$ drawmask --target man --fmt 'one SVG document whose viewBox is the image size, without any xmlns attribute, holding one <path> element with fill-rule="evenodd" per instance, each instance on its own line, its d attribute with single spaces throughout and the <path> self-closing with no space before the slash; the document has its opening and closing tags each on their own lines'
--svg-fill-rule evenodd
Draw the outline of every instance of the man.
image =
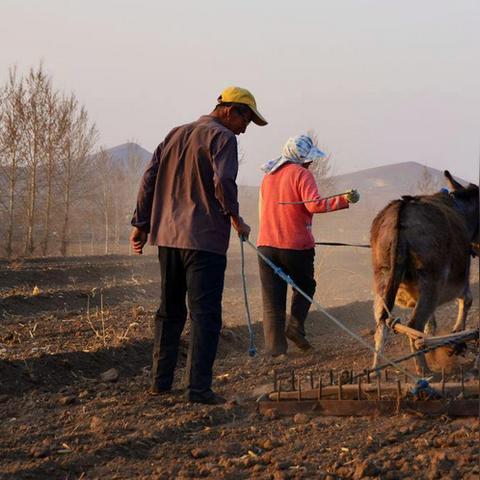
<svg viewBox="0 0 480 480">
<path fill-rule="evenodd" d="M 161 394 L 171 390 L 181 334 L 187 318 L 186 296 L 188 292 L 188 310 L 192 321 L 188 356 L 185 375 L 186 399 L 192 402 L 210 404 L 223 403 L 223 399 L 211 391 L 213 363 L 215 359 L 221 326 L 221 307 L 230 225 L 242 236 L 248 237 L 250 228 L 239 215 L 236 179 L 238 168 L 237 135 L 244 133 L 250 121 L 262 126 L 268 124 L 257 110 L 255 99 L 249 91 L 238 87 L 229 87 L 221 93 L 214 111 L 191 123 L 174 128 L 156 149 L 141 181 L 136 208 L 132 221 L 133 228 L 130 238 L 133 251 L 140 254 L 149 236 L 151 245 L 157 245 L 161 272 L 160 306 L 156 314 L 152 374 L 152 394 Z"/>
<path fill-rule="evenodd" d="M 288 140 L 280 157 L 266 163 L 262 168 L 265 172 L 260 191 L 260 224 L 257 245 L 260 251 L 287 274 L 308 295 L 312 298 L 315 291 L 314 268 L 315 242 L 311 230 L 313 214 L 348 208 L 350 203 L 359 201 L 359 194 L 354 189 L 345 195 L 340 195 L 325 199 L 320 198 L 314 176 L 308 169 L 312 161 L 319 161 L 326 155 L 315 147 L 309 136 L 301 135 Z M 283 359 L 287 351 L 287 337 L 303 352 L 313 348 L 306 337 L 304 324 L 311 304 L 295 289 L 292 294 L 291 313 L 286 326 L 286 307 L 287 285 L 263 260 L 259 259 L 260 274 L 262 286 L 263 308 L 263 325 L 267 355 L 275 359 Z"/>
</svg>

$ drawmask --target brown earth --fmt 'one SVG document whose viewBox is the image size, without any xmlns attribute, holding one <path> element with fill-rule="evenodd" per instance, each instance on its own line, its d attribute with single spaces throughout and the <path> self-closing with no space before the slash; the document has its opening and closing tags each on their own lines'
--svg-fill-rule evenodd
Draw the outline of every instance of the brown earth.
<svg viewBox="0 0 480 480">
<path fill-rule="evenodd" d="M 272 365 L 262 358 L 261 298 L 254 252 L 247 250 L 247 275 L 250 302 L 259 356 L 249 359 L 247 352 L 248 343 L 237 246 L 232 244 L 224 298 L 224 328 L 215 372 L 214 389 L 230 400 L 225 406 L 200 406 L 183 403 L 181 383 L 185 354 L 180 359 L 176 389 L 170 396 L 154 397 L 147 395 L 152 341 L 151 320 L 156 307 L 159 283 L 157 262 L 155 256 L 130 257 L 126 256 L 55 258 L 0 263 L 0 479 L 133 478 L 225 478 L 229 479 L 278 478 L 479 478 L 478 419 L 430 418 L 411 414 L 370 418 L 311 417 L 307 415 L 278 418 L 274 411 L 264 417 L 256 412 L 256 398 L 272 389 Z M 369 252 L 361 249 L 330 248 L 317 250 L 317 300 L 336 317 L 368 341 L 372 342 L 371 283 Z M 370 364 L 371 354 L 330 322 L 320 311 L 311 311 L 308 328 L 317 353 L 303 356 L 292 347 L 288 360 L 274 367 L 287 372 L 293 367 L 299 372 L 338 373 L 345 369 L 361 370 Z M 464 357 L 447 357 L 454 379 L 460 363 L 464 363 L 468 378 L 472 376 L 471 361 L 474 355 L 471 347 Z M 457 307 L 452 303 L 439 309 L 439 324 L 445 331 L 453 322 Z M 386 353 L 395 358 L 409 352 L 405 338 L 392 337 Z M 477 261 L 473 270 L 475 301 L 468 321 L 472 327 L 479 316 Z"/>
</svg>

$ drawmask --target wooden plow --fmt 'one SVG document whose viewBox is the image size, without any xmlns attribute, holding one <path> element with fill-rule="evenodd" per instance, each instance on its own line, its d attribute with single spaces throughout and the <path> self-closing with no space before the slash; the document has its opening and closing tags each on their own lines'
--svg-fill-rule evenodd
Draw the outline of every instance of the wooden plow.
<svg viewBox="0 0 480 480">
<path fill-rule="evenodd" d="M 427 349 L 431 350 L 437 348 L 445 346 L 452 346 L 459 345 L 466 342 L 476 340 L 479 338 L 479 330 L 477 329 L 464 330 L 457 333 L 453 333 L 448 335 L 436 336 L 428 336 L 422 332 L 401 324 L 398 317 L 389 323 L 389 327 L 396 333 L 404 334 L 414 341 L 415 347 L 418 349 Z"/>
<path fill-rule="evenodd" d="M 356 374 L 350 370 L 344 370 L 339 373 L 329 372 L 316 373 L 312 371 L 307 374 L 297 373 L 293 370 L 285 371 L 274 370 L 273 387 L 272 392 L 261 397 L 258 401 L 259 412 L 263 414 L 272 409 L 279 415 L 291 415 L 300 412 L 326 416 L 362 416 L 389 415 L 401 413 L 414 413 L 432 416 L 445 415 L 455 417 L 480 416 L 480 377 L 466 380 L 463 366 L 448 379 L 444 368 L 440 381 L 433 383 L 423 381 L 424 389 L 409 379 L 413 374 L 402 374 L 387 364 L 373 370 L 366 370 Z M 449 335 L 430 337 L 420 332 L 405 326 L 396 321 L 390 326 L 395 332 L 405 334 L 414 340 L 415 346 L 423 352 L 447 346 L 454 350 L 458 345 L 479 338 L 479 330 L 469 330 Z M 394 361 L 398 363 L 414 356 L 415 353 Z"/>
</svg>

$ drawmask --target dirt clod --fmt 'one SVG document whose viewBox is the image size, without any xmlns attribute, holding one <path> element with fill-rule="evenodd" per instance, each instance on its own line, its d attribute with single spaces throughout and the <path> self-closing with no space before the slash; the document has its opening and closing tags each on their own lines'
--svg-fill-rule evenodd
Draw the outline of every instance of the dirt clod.
<svg viewBox="0 0 480 480">
<path fill-rule="evenodd" d="M 97 433 L 103 433 L 105 429 L 105 423 L 103 419 L 97 416 L 93 416 L 90 422 L 90 430 Z"/>
<path fill-rule="evenodd" d="M 61 396 L 58 401 L 59 404 L 63 406 L 66 406 L 74 404 L 76 401 L 77 400 L 75 396 L 71 395 L 64 395 L 66 396 Z"/>
<path fill-rule="evenodd" d="M 442 476 L 450 471 L 454 463 L 448 456 L 446 452 L 442 451 L 443 452 L 435 452 L 432 457 L 432 472 L 434 475 L 440 475 Z"/>
<path fill-rule="evenodd" d="M 196 459 L 199 459 L 207 457 L 209 454 L 208 450 L 200 448 L 196 448 L 191 451 L 191 456 Z"/>
<path fill-rule="evenodd" d="M 309 416 L 303 413 L 297 413 L 293 418 L 294 423 L 300 425 L 306 424 L 310 420 Z"/>
<path fill-rule="evenodd" d="M 119 373 L 117 369 L 115 368 L 111 368 L 101 374 L 101 379 L 106 382 L 115 382 L 117 381 L 119 377 Z"/>
<path fill-rule="evenodd" d="M 267 409 L 264 413 L 264 417 L 270 420 L 274 420 L 278 418 L 279 416 L 277 410 L 273 408 L 269 408 L 271 409 Z"/>
<path fill-rule="evenodd" d="M 365 477 L 373 476 L 377 475 L 381 472 L 373 461 L 367 459 L 361 463 L 356 466 L 353 476 L 353 480 L 359 480 Z"/>
<path fill-rule="evenodd" d="M 275 470 L 273 474 L 273 480 L 286 480 L 287 478 L 287 477 L 286 473 L 280 470 Z"/>
<path fill-rule="evenodd" d="M 47 457 L 50 453 L 50 449 L 48 446 L 40 445 L 39 446 L 35 446 L 30 449 L 30 453 L 33 457 L 38 458 L 43 458 Z"/>
</svg>

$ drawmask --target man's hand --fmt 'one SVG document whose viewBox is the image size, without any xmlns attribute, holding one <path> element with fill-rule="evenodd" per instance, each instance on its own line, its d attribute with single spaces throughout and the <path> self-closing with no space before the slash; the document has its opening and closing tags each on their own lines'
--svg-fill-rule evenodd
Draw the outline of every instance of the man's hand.
<svg viewBox="0 0 480 480">
<path fill-rule="evenodd" d="M 148 235 L 145 231 L 138 228 L 139 227 L 134 227 L 131 232 L 130 237 L 130 242 L 133 252 L 137 254 L 143 254 L 143 248 L 147 241 Z"/>
<path fill-rule="evenodd" d="M 251 230 L 249 225 L 244 222 L 242 217 L 238 216 L 236 217 L 232 216 L 231 219 L 231 223 L 232 225 L 238 233 L 239 237 L 246 239 L 248 239 Z"/>
</svg>

